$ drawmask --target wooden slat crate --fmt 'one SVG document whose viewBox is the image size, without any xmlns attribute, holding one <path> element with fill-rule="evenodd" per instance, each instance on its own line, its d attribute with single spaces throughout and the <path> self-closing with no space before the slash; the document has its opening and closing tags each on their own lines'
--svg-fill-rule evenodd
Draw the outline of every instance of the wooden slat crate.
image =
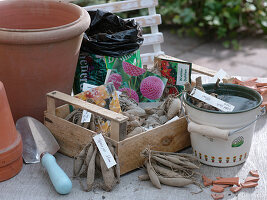
<svg viewBox="0 0 267 200">
<path fill-rule="evenodd" d="M 175 152 L 190 146 L 190 138 L 187 129 L 187 121 L 183 118 L 171 122 L 134 136 L 125 139 L 127 117 L 123 115 L 103 108 L 57 91 L 54 91 L 47 94 L 47 111 L 45 111 L 44 123 L 50 130 L 60 145 L 60 152 L 68 156 L 72 157 L 78 154 L 84 146 L 92 140 L 92 136 L 96 133 L 63 119 L 70 113 L 69 106 L 70 105 L 86 110 L 92 113 L 103 117 L 111 121 L 111 131 L 110 138 L 107 138 L 116 148 L 120 163 L 121 171 L 121 175 L 142 166 L 144 160 L 140 155 L 141 151 L 149 146 L 155 150 L 170 152 Z M 68 103 L 64 105 L 56 108 L 56 99 Z"/>
</svg>

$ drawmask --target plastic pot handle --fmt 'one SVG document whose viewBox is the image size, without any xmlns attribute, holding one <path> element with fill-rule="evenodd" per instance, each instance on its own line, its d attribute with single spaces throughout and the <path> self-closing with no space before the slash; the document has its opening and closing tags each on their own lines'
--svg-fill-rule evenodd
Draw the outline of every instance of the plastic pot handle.
<svg viewBox="0 0 267 200">
<path fill-rule="evenodd" d="M 197 133 L 203 135 L 214 138 L 218 138 L 226 140 L 228 140 L 228 137 L 246 128 L 256 122 L 259 118 L 265 114 L 265 107 L 260 107 L 262 108 L 259 108 L 260 113 L 255 120 L 238 129 L 232 130 L 225 130 L 210 126 L 206 125 L 200 125 L 195 123 L 191 121 L 188 122 L 188 131 L 191 132 Z"/>
<path fill-rule="evenodd" d="M 228 136 L 230 132 L 229 130 L 225 130 L 210 126 L 204 125 L 200 125 L 193 122 L 189 122 L 188 127 L 188 131 L 203 135 L 214 138 L 218 138 L 226 140 L 228 140 Z"/>
</svg>

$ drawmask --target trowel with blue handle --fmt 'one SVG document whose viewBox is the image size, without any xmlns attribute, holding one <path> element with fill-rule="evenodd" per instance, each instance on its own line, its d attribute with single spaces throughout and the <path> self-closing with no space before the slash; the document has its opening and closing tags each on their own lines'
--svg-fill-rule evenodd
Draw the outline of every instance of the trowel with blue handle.
<svg viewBox="0 0 267 200">
<path fill-rule="evenodd" d="M 57 142 L 47 127 L 37 120 L 31 117 L 26 116 L 19 119 L 16 123 L 16 128 L 22 137 L 23 145 L 23 158 L 26 163 L 37 163 L 41 161 L 41 163 L 46 169 L 49 175 L 51 181 L 56 191 L 60 194 L 67 194 L 71 191 L 72 187 L 72 182 L 63 170 L 59 166 L 56 161 L 55 157 L 53 156 L 60 148 Z"/>
</svg>

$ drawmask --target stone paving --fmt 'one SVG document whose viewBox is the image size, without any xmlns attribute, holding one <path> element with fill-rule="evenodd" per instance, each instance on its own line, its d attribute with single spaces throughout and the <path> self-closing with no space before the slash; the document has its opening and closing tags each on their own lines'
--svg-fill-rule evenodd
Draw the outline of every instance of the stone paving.
<svg viewBox="0 0 267 200">
<path fill-rule="evenodd" d="M 258 38 L 248 38 L 240 40 L 240 50 L 238 51 L 233 50 L 224 48 L 220 42 L 206 41 L 200 39 L 184 37 L 180 37 L 175 34 L 170 33 L 170 31 L 162 31 L 164 36 L 164 42 L 162 45 L 162 49 L 165 53 L 167 55 L 173 56 L 211 69 L 218 70 L 221 68 L 226 71 L 230 75 L 248 76 L 257 77 L 267 77 L 267 36 L 263 36 Z"/>
</svg>

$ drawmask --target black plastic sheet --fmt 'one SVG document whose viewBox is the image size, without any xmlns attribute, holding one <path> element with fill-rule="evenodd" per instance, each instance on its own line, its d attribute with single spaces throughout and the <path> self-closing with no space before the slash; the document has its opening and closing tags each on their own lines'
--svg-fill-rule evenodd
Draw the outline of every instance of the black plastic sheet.
<svg viewBox="0 0 267 200">
<path fill-rule="evenodd" d="M 82 43 L 81 48 L 81 52 L 86 52 L 90 53 L 104 56 L 119 57 L 124 55 L 129 54 L 139 49 L 140 45 L 142 45 L 143 41 L 142 33 L 142 29 L 138 23 L 134 20 L 124 20 L 118 16 L 109 12 L 99 10 L 95 11 L 88 11 L 91 18 L 91 23 L 89 29 L 85 32 Z"/>
</svg>

